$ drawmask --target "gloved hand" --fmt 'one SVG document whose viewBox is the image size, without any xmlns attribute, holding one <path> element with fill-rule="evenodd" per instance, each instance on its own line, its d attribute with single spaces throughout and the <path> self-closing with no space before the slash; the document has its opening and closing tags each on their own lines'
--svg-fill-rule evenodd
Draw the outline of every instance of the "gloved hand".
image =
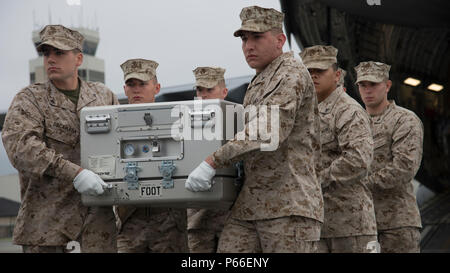
<svg viewBox="0 0 450 273">
<path fill-rule="evenodd" d="M 75 178 L 73 181 L 74 186 L 77 191 L 82 194 L 95 195 L 99 195 L 103 193 L 104 192 L 104 188 L 108 188 L 108 184 L 105 183 L 98 175 L 91 171 L 86 169 L 83 169 Z"/>
<path fill-rule="evenodd" d="M 212 179 L 215 175 L 217 171 L 206 162 L 204 160 L 200 165 L 189 174 L 188 178 L 185 183 L 185 188 L 191 191 L 206 191 L 210 189 L 212 185 Z"/>
</svg>

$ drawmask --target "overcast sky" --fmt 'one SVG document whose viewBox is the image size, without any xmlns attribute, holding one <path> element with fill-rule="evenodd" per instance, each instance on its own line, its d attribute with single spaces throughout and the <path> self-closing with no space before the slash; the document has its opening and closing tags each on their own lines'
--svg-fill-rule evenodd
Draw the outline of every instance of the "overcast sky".
<svg viewBox="0 0 450 273">
<path fill-rule="evenodd" d="M 137 58 L 153 59 L 159 63 L 157 71 L 159 82 L 164 87 L 194 82 L 193 69 L 198 66 L 219 66 L 226 69 L 225 78 L 254 74 L 245 61 L 241 49 L 241 40 L 233 36 L 233 32 L 240 27 L 239 13 L 243 7 L 253 5 L 273 8 L 280 10 L 279 0 L 226 0 L 174 0 L 170 1 L 142 0 L 113 1 L 108 0 L 1 0 L 0 5 L 0 32 L 1 36 L 0 51 L 0 81 L 2 85 L 2 98 L 0 102 L 0 112 L 6 112 L 15 94 L 21 89 L 29 84 L 29 60 L 38 57 L 32 42 L 32 30 L 39 30 L 48 23 L 65 25 L 71 27 L 87 27 L 91 29 L 99 28 L 100 40 L 96 56 L 105 61 L 105 84 L 120 96 L 123 92 L 123 75 L 119 65 L 128 59 Z M 300 52 L 294 41 L 292 49 L 296 53 Z M 285 51 L 290 50 L 286 42 Z"/>
<path fill-rule="evenodd" d="M 135 58 L 153 59 L 159 63 L 157 74 L 162 87 L 166 87 L 195 82 L 192 70 L 198 66 L 219 66 L 226 69 L 225 78 L 254 74 L 254 70 L 249 68 L 243 56 L 240 39 L 233 36 L 233 32 L 239 28 L 241 23 L 239 13 L 243 7 L 254 5 L 281 10 L 279 0 L 174 0 L 170 1 L 152 0 L 129 0 L 125 1 L 99 0 L 0 0 L 0 77 L 2 97 L 0 101 L 0 112 L 6 112 L 15 94 L 21 89 L 29 85 L 29 60 L 38 57 L 32 41 L 32 31 L 41 29 L 48 24 L 62 24 L 69 27 L 86 27 L 92 29 L 99 28 L 100 40 L 96 55 L 105 61 L 105 84 L 118 95 L 123 94 L 123 75 L 120 65 L 128 59 Z M 2 143 L 0 143 L 0 175 L 16 172 L 7 159 Z M 296 53 L 300 52 L 294 40 L 291 49 Z M 291 50 L 286 42 L 284 51 Z"/>
</svg>

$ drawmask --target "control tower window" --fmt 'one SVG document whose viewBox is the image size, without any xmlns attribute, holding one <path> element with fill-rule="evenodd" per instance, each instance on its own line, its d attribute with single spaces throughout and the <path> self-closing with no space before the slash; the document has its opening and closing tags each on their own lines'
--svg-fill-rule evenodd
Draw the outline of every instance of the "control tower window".
<svg viewBox="0 0 450 273">
<path fill-rule="evenodd" d="M 96 51 L 97 47 L 97 43 L 96 43 L 89 41 L 84 41 L 83 46 L 83 53 L 88 55 L 95 56 Z"/>
<path fill-rule="evenodd" d="M 87 74 L 85 69 L 79 69 L 78 72 L 79 77 L 84 80 L 86 81 L 87 79 Z"/>
<path fill-rule="evenodd" d="M 35 82 L 35 74 L 36 73 L 32 72 L 30 74 L 30 84 L 34 84 Z"/>
<path fill-rule="evenodd" d="M 89 81 L 91 81 L 105 83 L 105 77 L 103 72 L 93 71 L 95 70 L 90 70 L 88 71 L 89 77 Z"/>
</svg>

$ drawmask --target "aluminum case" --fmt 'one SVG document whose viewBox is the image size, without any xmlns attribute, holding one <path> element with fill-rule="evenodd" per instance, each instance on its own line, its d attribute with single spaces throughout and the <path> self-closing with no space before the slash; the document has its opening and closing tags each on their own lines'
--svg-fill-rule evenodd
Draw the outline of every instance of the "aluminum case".
<svg viewBox="0 0 450 273">
<path fill-rule="evenodd" d="M 103 206 L 123 204 L 141 206 L 201 208 L 229 208 L 236 198 L 238 189 L 237 181 L 237 171 L 235 166 L 224 169 L 217 169 L 214 184 L 210 190 L 205 192 L 189 192 L 184 185 L 188 175 L 208 156 L 214 152 L 228 140 L 233 138 L 235 134 L 243 129 L 243 105 L 217 99 L 121 105 L 90 107 L 81 109 L 80 121 L 81 166 L 98 174 L 110 187 L 100 196 L 81 195 L 83 204 L 90 206 Z"/>
</svg>

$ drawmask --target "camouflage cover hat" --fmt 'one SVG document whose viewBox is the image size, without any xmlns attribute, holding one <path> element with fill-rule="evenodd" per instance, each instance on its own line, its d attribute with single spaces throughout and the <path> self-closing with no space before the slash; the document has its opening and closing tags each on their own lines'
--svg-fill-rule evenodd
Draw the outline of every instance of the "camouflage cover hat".
<svg viewBox="0 0 450 273">
<path fill-rule="evenodd" d="M 299 53 L 300 57 L 301 57 L 303 62 L 308 69 L 320 69 L 325 70 L 332 66 L 333 64 L 337 63 L 337 57 L 338 49 L 332 46 L 317 45 L 310 47 L 306 48 Z"/>
<path fill-rule="evenodd" d="M 345 77 L 347 73 L 344 69 L 340 68 L 338 68 L 338 71 L 342 72 L 341 73 L 340 78 L 337 85 L 339 86 L 343 86 L 345 81 Z"/>
<path fill-rule="evenodd" d="M 274 29 L 282 29 L 282 25 L 284 18 L 284 14 L 272 8 L 264 8 L 257 6 L 252 6 L 243 8 L 240 14 L 240 18 L 242 21 L 241 28 L 234 32 L 234 36 L 238 37 L 242 35 L 242 31 L 259 32 L 265 32 Z"/>
<path fill-rule="evenodd" d="M 148 81 L 152 79 L 156 76 L 156 69 L 159 65 L 156 61 L 141 59 L 130 59 L 125 62 L 121 65 L 124 75 L 124 82 L 132 78 L 138 79 L 144 81 Z"/>
<path fill-rule="evenodd" d="M 357 67 L 356 65 L 355 70 L 357 73 L 357 78 L 356 83 L 358 83 L 362 81 L 368 81 L 378 83 L 389 79 L 389 71 L 391 66 L 380 62 L 369 61 L 367 62 L 361 62 Z"/>
<path fill-rule="evenodd" d="M 68 50 L 79 49 L 81 52 L 84 38 L 78 31 L 72 30 L 61 25 L 47 25 L 40 31 L 40 35 L 41 43 L 37 46 L 37 50 L 41 51 L 43 45 L 49 45 L 58 49 L 63 50 Z"/>
<path fill-rule="evenodd" d="M 196 86 L 198 86 L 208 88 L 212 88 L 216 86 L 221 80 L 224 80 L 224 77 L 225 69 L 218 67 L 199 67 L 192 71 L 193 72 L 195 76 L 196 80 Z"/>
</svg>

